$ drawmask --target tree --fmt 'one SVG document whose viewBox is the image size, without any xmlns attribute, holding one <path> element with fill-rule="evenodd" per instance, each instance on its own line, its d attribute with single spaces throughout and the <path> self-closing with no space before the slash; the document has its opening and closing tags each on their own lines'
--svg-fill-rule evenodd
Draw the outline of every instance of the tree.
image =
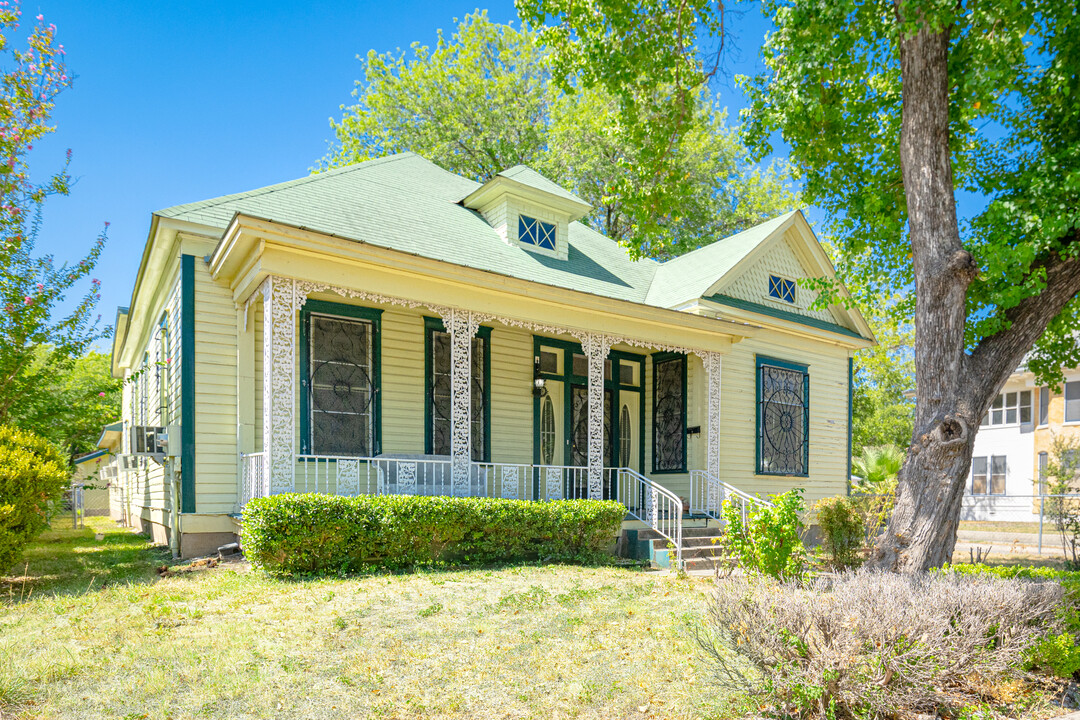
<svg viewBox="0 0 1080 720">
<path fill-rule="evenodd" d="M 1028 365 L 1045 381 L 1060 380 L 1060 367 L 1080 364 L 1080 351 L 1069 336 L 1078 318 L 1080 281 L 1080 80 L 1080 17 L 1070 4 L 1045 0 L 966 4 L 943 0 L 766 0 L 765 7 L 776 27 L 762 48 L 766 73 L 745 83 L 752 102 L 745 137 L 764 154 L 775 131 L 791 146 L 790 159 L 802 179 L 803 199 L 824 209 L 842 253 L 841 278 L 856 273 L 885 296 L 900 292 L 914 297 L 916 396 L 913 440 L 899 477 L 896 508 L 888 530 L 878 541 L 871 564 L 884 570 L 921 571 L 948 562 L 954 549 L 964 484 L 980 419 L 1004 382 L 1038 340 Z M 581 12 L 572 29 L 640 42 L 644 53 L 659 44 L 688 58 L 700 58 L 699 51 L 671 41 L 671 34 L 629 32 L 635 13 L 660 1 L 643 0 L 621 11 L 598 0 L 585 5 L 606 17 L 590 20 Z M 604 75 L 614 77 L 626 58 L 605 61 Z M 957 214 L 957 193 L 974 206 L 962 217 Z M 566 0 L 536 0 L 541 6 L 558 11 Z"/>
<path fill-rule="evenodd" d="M 748 153 L 712 96 L 703 88 L 695 89 L 681 137 L 674 147 L 669 171 L 659 176 L 650 169 L 649 150 L 621 132 L 619 99 L 599 86 L 588 87 L 574 78 L 557 84 L 551 70 L 552 57 L 536 31 L 492 23 L 483 12 L 467 16 L 449 39 L 440 32 L 435 48 L 414 44 L 409 53 L 369 53 L 354 94 L 358 103 L 345 109 L 340 121 L 330 121 L 339 142 L 324 160 L 324 167 L 333 167 L 411 149 L 450 171 L 481 181 L 513 165 L 526 164 L 576 192 L 596 208 L 584 221 L 627 246 L 636 254 L 664 257 L 691 250 L 788 210 L 798 204 L 783 163 L 760 169 L 750 162 Z M 677 202 L 665 200 L 663 213 L 638 201 L 672 193 L 677 189 Z"/>
<path fill-rule="evenodd" d="M 1060 538 L 1066 569 L 1075 570 L 1080 569 L 1080 502 L 1075 495 L 1080 489 L 1080 440 L 1074 437 L 1053 436 L 1044 478 L 1046 494 L 1058 497 L 1044 498 L 1039 501 L 1047 504 L 1043 511 Z M 1070 494 L 1075 497 L 1061 497 Z"/>
<path fill-rule="evenodd" d="M 895 302 L 875 302 L 868 298 L 858 304 L 879 343 L 875 346 L 861 350 L 855 355 L 852 405 L 853 425 L 853 452 L 859 452 L 860 448 L 889 445 L 906 449 L 912 442 L 914 401 L 912 397 L 914 385 L 913 329 L 908 321 L 899 321 L 893 313 Z M 850 283 L 849 288 L 858 284 Z"/>
<path fill-rule="evenodd" d="M 21 10 L 16 2 L 0 7 L 0 51 L 10 62 L 0 76 L 0 276 L 0 423 L 9 422 L 22 408 L 42 401 L 52 378 L 67 371 L 94 341 L 109 334 L 109 328 L 99 328 L 100 318 L 95 319 L 94 312 L 100 284 L 95 278 L 67 315 L 56 317 L 69 292 L 91 273 L 105 242 L 104 230 L 86 256 L 74 265 L 57 265 L 51 255 L 35 256 L 35 243 L 40 226 L 43 202 L 51 194 L 66 194 L 71 184 L 66 165 L 42 184 L 31 181 L 28 158 L 34 142 L 55 129 L 49 123 L 56 96 L 72 83 L 64 63 L 64 47 L 55 42 L 55 28 L 38 15 L 23 50 L 10 46 L 8 35 L 20 26 Z"/>
<path fill-rule="evenodd" d="M 15 406 L 12 417 L 12 423 L 51 441 L 74 457 L 97 450 L 96 443 L 103 426 L 120 418 L 121 410 L 122 381 L 114 379 L 111 374 L 111 359 L 108 354 L 91 351 L 75 360 L 69 368 L 50 378 L 41 390 Z M 37 362 L 47 362 L 52 348 L 40 347 L 37 359 L 31 365 L 31 373 L 37 373 Z"/>
</svg>

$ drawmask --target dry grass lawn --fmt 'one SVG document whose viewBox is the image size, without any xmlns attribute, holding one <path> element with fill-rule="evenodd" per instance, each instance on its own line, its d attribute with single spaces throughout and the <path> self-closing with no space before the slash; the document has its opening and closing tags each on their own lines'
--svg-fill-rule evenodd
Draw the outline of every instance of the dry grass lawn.
<svg viewBox="0 0 1080 720">
<path fill-rule="evenodd" d="M 699 620 L 709 582 L 616 567 L 520 566 L 489 570 L 432 572 L 296 582 L 270 579 L 239 564 L 158 579 L 152 567 L 161 561 L 160 551 L 103 519 L 91 519 L 85 531 L 55 529 L 29 553 L 25 577 L 7 578 L 0 607 L 0 718 L 354 718 L 358 717 L 611 718 L 693 718 L 738 715 L 743 708 L 720 697 L 685 626 Z M 63 545 L 66 562 L 54 551 Z"/>
</svg>

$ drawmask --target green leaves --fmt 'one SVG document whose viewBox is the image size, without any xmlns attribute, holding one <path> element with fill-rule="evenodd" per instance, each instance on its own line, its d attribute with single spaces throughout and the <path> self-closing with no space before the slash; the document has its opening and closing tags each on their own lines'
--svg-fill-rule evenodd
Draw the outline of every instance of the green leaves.
<svg viewBox="0 0 1080 720">
<path fill-rule="evenodd" d="M 28 432 L 0 425 L 0 573 L 7 571 L 18 559 L 24 547 L 46 527 L 53 503 L 60 498 L 68 484 L 70 473 L 66 460 L 56 448 L 45 439 Z"/>
<path fill-rule="evenodd" d="M 755 167 L 723 110 L 703 87 L 688 88 L 678 136 L 666 136 L 664 123 L 652 116 L 628 126 L 623 95 L 593 81 L 562 53 L 566 48 L 555 29 L 535 30 L 495 24 L 482 12 L 467 16 L 449 39 L 440 34 L 435 49 L 416 44 L 407 53 L 368 53 L 363 80 L 356 84 L 357 103 L 345 109 L 341 120 L 331 122 L 339 144 L 323 162 L 329 168 L 401 151 L 412 150 L 450 171 L 481 182 L 515 164 L 527 164 L 595 206 L 585 223 L 627 246 L 631 253 L 661 258 L 686 252 L 785 212 L 798 204 L 786 164 Z M 649 80 L 648 91 L 661 99 L 670 96 L 663 78 Z"/>
<path fill-rule="evenodd" d="M 626 510 L 619 502 L 575 500 L 542 503 L 501 499 L 406 496 L 376 496 L 344 497 L 318 494 L 298 495 L 287 494 L 251 500 L 244 508 L 242 538 L 245 555 L 258 567 L 275 574 L 321 574 L 379 568 L 395 569 L 438 562 L 477 564 L 532 558 L 563 560 L 591 560 L 603 554 L 616 537 Z"/>
<path fill-rule="evenodd" d="M 806 552 L 801 539 L 802 517 L 805 511 L 802 488 L 797 488 L 782 494 L 770 496 L 773 506 L 751 505 L 746 509 L 745 518 L 740 503 L 730 500 L 724 500 L 722 511 L 724 523 L 723 543 L 737 560 L 743 569 L 782 579 L 799 579 L 805 572 Z"/>
</svg>

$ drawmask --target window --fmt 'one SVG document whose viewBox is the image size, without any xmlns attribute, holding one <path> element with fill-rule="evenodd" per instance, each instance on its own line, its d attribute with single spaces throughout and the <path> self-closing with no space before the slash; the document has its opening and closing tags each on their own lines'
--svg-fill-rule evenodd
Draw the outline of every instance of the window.
<svg viewBox="0 0 1080 720">
<path fill-rule="evenodd" d="M 630 467 L 632 435 L 631 420 L 630 412 L 627 405 L 623 405 L 621 412 L 619 429 L 620 439 L 620 458 L 619 467 Z"/>
<path fill-rule="evenodd" d="M 552 465 L 554 460 L 556 436 L 554 407 L 552 399 L 549 395 L 544 398 L 543 407 L 541 414 L 540 445 L 541 447 L 541 457 L 543 465 Z"/>
<path fill-rule="evenodd" d="M 520 214 L 519 221 L 518 238 L 520 242 L 533 245 L 540 248 L 555 251 L 556 247 L 556 224 L 548 223 Z"/>
<path fill-rule="evenodd" d="M 808 476 L 809 378 L 807 366 L 760 357 L 757 361 L 758 378 L 757 383 L 758 404 L 757 425 L 758 443 L 757 447 L 758 473 L 763 474 Z"/>
<path fill-rule="evenodd" d="M 1007 465 L 1005 456 L 993 456 L 989 458 L 983 457 L 972 457 L 972 471 L 971 494 L 976 495 L 1004 495 Z"/>
<path fill-rule="evenodd" d="M 301 404 L 301 450 L 308 454 L 339 456 L 372 456 L 380 453 L 379 440 L 379 310 L 315 300 L 306 302 L 301 314 Z"/>
<path fill-rule="evenodd" d="M 1048 425 L 1048 415 L 1050 395 L 1050 387 L 1042 387 L 1039 391 L 1039 425 Z"/>
<path fill-rule="evenodd" d="M 653 473 L 686 472 L 686 356 L 681 354 L 658 353 L 653 356 L 654 387 L 653 408 Z"/>
<path fill-rule="evenodd" d="M 1065 382 L 1065 422 L 1071 422 L 1080 421 L 1080 381 Z"/>
<path fill-rule="evenodd" d="M 1008 392 L 1000 394 L 995 398 L 988 413 L 982 418 L 981 426 L 988 426 L 1026 424 L 1032 423 L 1032 394 L 1030 390 L 1014 392 Z"/>
<path fill-rule="evenodd" d="M 1047 480 L 1048 452 L 1043 451 L 1038 454 L 1038 465 L 1039 469 L 1038 480 L 1038 493 L 1042 495 L 1046 494 Z"/>
<path fill-rule="evenodd" d="M 795 303 L 796 281 L 770 274 L 768 292 L 769 297 L 793 304 Z"/>
<path fill-rule="evenodd" d="M 444 331 L 443 323 L 438 318 L 425 318 L 426 384 L 426 429 L 425 450 L 428 454 L 447 455 L 451 454 L 451 350 L 450 335 Z M 472 338 L 471 379 L 471 458 L 475 461 L 486 461 L 489 457 L 489 386 L 488 382 L 490 327 L 479 327 L 477 335 Z"/>
</svg>

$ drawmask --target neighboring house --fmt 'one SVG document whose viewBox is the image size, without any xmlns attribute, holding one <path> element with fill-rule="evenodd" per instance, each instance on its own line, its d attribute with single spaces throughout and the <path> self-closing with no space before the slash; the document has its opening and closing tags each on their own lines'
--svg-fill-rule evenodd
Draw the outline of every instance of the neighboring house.
<svg viewBox="0 0 1080 720">
<path fill-rule="evenodd" d="M 815 294 L 797 283 L 803 277 L 834 277 L 834 270 L 800 211 L 790 213 L 665 263 L 632 259 L 622 247 L 578 221 L 591 207 L 527 167 L 512 167 L 480 185 L 407 152 L 248 192 L 169 208 L 154 214 L 129 308 L 118 311 L 112 371 L 124 379 L 124 426 L 174 426 L 168 440 L 174 460 L 126 459 L 133 522 L 163 541 L 178 522 L 183 555 L 200 553 L 236 536 L 243 504 L 252 497 L 284 492 L 461 494 L 540 499 L 587 497 L 618 499 L 636 516 L 655 522 L 660 502 L 685 498 L 695 511 L 716 511 L 722 481 L 755 494 L 805 487 L 809 500 L 846 492 L 849 456 L 851 357 L 874 340 L 863 318 L 839 305 L 811 310 Z"/>
<path fill-rule="evenodd" d="M 82 494 L 83 514 L 87 516 L 108 515 L 110 511 L 110 488 L 111 468 L 113 459 L 105 448 L 83 455 L 74 459 L 75 472 L 72 477 L 72 486 L 77 485 L 83 487 Z"/>
<path fill-rule="evenodd" d="M 974 445 L 970 479 L 965 493 L 962 519 L 982 520 L 1030 521 L 1037 520 L 1039 505 L 1035 498 L 1042 490 L 1039 480 L 1049 458 L 1054 436 L 1080 438 L 1080 369 L 1065 370 L 1066 381 L 1058 394 L 1047 387 L 1036 386 L 1034 374 L 1022 366 L 1010 376 L 981 423 Z"/>
</svg>

